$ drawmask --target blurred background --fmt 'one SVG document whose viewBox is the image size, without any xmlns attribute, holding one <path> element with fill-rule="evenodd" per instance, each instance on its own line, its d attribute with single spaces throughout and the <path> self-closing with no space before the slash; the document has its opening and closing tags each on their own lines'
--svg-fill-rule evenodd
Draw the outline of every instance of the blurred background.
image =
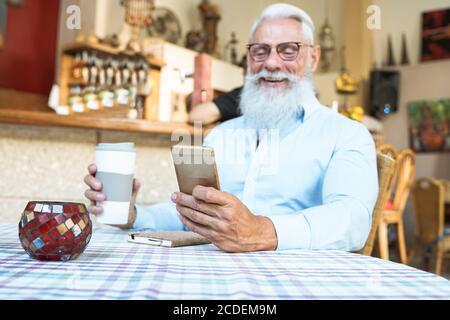
<svg viewBox="0 0 450 320">
<path fill-rule="evenodd" d="M 133 141 L 138 145 L 137 175 L 144 183 L 138 201 L 147 204 L 166 200 L 177 187 L 169 152 L 174 130 L 192 134 L 201 140 L 203 133 L 195 130 L 189 122 L 189 116 L 197 106 L 213 101 L 243 84 L 245 72 L 245 57 L 250 27 L 266 6 L 278 1 L 266 0 L 0 0 L 0 223 L 17 223 L 25 204 L 31 200 L 83 201 L 84 186 L 82 182 L 88 164 L 94 162 L 94 146 L 100 142 Z M 424 241 L 422 235 L 429 226 L 420 226 L 424 213 L 428 218 L 423 221 L 437 221 L 432 232 L 436 239 L 442 239 L 448 218 L 450 195 L 450 0 L 411 1 L 405 0 L 292 0 L 284 2 L 299 6 L 311 16 L 315 24 L 315 42 L 322 46 L 322 60 L 314 78 L 317 94 L 322 104 L 366 125 L 374 137 L 378 150 L 398 159 L 396 178 L 383 220 L 388 232 L 388 258 L 435 271 L 433 263 L 437 252 L 447 250 L 436 241 Z M 420 191 L 432 182 L 439 186 L 422 200 Z M 427 213 L 413 203 L 429 201 Z M 386 251 L 380 246 L 375 254 L 381 257 Z M 215 126 L 208 121 L 204 119 L 204 127 Z M 440 215 L 446 216 L 447 220 L 440 224 Z"/>
</svg>

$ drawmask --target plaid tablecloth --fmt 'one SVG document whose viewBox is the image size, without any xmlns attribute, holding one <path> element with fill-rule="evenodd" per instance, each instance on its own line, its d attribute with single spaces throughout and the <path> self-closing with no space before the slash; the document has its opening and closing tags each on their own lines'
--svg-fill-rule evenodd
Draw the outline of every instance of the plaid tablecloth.
<svg viewBox="0 0 450 320">
<path fill-rule="evenodd" d="M 17 234 L 17 225 L 0 225 L 0 299 L 216 299 L 450 299 L 450 281 L 440 277 L 399 264 L 370 257 L 339 251 L 313 251 L 297 250 L 278 252 L 264 252 L 244 254 L 227 254 L 210 245 L 179 248 L 166 248 L 127 243 L 127 232 L 107 227 L 94 229 L 92 240 L 85 252 L 76 261 L 62 262 L 41 262 L 31 259 L 21 247 Z"/>
</svg>

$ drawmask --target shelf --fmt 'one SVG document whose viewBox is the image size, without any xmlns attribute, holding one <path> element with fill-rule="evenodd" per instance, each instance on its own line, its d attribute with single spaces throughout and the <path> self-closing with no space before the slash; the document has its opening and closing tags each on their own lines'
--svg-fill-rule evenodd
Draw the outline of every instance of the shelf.
<svg viewBox="0 0 450 320">
<path fill-rule="evenodd" d="M 81 128 L 103 130 L 129 132 L 151 133 L 156 134 L 170 135 L 176 131 L 181 130 L 180 133 L 194 135 L 202 135 L 202 132 L 197 132 L 194 127 L 184 123 L 166 122 L 161 122 L 145 120 L 135 120 L 115 118 L 90 117 L 89 115 L 74 115 L 64 116 L 46 112 L 0 109 L 0 123 L 7 123 L 23 125 L 51 126 L 77 128 Z"/>
<path fill-rule="evenodd" d="M 14 90 L 0 89 L 0 123 L 24 125 L 49 126 L 75 128 L 128 132 L 147 133 L 163 135 L 171 135 L 174 131 L 181 130 L 180 133 L 193 135 L 204 135 L 209 131 L 211 127 L 204 127 L 202 131 L 196 129 L 192 126 L 186 123 L 152 121 L 148 120 L 134 120 L 121 117 L 118 117 L 123 110 L 114 108 L 110 110 L 102 110 L 70 115 L 57 115 L 52 109 L 47 106 L 47 97 L 39 95 L 19 92 Z"/>
<path fill-rule="evenodd" d="M 117 48 L 98 43 L 91 43 L 82 42 L 78 43 L 72 43 L 67 45 L 63 47 L 62 51 L 66 54 L 73 55 L 78 52 L 86 50 L 87 51 L 95 51 L 102 54 L 122 56 L 132 58 L 142 58 L 146 59 L 152 68 L 161 69 L 165 65 L 163 61 L 159 59 L 153 57 L 147 56 L 147 57 L 139 53 L 128 51 L 122 51 Z"/>
</svg>

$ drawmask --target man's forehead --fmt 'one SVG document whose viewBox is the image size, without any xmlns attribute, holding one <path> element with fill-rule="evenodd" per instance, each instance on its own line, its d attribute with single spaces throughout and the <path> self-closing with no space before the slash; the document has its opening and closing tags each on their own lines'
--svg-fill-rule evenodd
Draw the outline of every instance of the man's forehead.
<svg viewBox="0 0 450 320">
<path fill-rule="evenodd" d="M 302 25 L 300 21 L 293 19 L 287 18 L 282 19 L 270 19 L 262 21 L 255 31 L 253 35 L 253 42 L 272 42 L 277 43 L 289 41 L 304 41 L 303 31 Z"/>
</svg>

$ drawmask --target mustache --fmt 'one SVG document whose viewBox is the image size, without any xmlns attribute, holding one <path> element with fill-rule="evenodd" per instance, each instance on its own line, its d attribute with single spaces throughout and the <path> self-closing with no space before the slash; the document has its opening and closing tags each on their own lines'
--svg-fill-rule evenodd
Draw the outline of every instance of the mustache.
<svg viewBox="0 0 450 320">
<path fill-rule="evenodd" d="M 246 76 L 246 80 L 255 83 L 259 82 L 259 80 L 264 79 L 274 81 L 281 81 L 286 80 L 290 82 L 295 82 L 299 80 L 300 80 L 299 77 L 286 72 L 279 71 L 275 72 L 271 72 L 266 70 L 263 70 L 259 72 L 254 74 L 247 74 Z"/>
</svg>

